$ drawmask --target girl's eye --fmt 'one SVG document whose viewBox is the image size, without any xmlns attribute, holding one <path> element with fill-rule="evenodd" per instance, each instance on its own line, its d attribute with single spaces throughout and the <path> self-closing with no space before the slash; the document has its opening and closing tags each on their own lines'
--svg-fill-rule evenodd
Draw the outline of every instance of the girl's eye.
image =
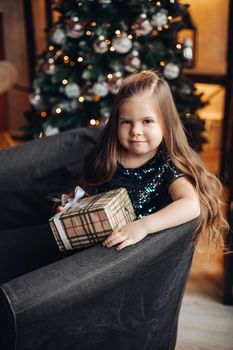
<svg viewBox="0 0 233 350">
<path fill-rule="evenodd" d="M 155 122 L 152 120 L 147 119 L 142 122 L 145 124 L 149 124 Z"/>
<path fill-rule="evenodd" d="M 129 124 L 129 121 L 127 120 L 122 120 L 121 122 L 120 120 L 120 125 L 124 125 Z"/>
</svg>

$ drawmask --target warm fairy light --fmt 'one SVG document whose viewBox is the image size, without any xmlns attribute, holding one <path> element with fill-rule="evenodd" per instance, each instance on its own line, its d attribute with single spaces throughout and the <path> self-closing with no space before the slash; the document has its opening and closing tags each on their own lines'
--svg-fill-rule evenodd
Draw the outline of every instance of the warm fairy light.
<svg viewBox="0 0 233 350">
<path fill-rule="evenodd" d="M 54 50 L 54 46 L 52 45 L 50 45 L 49 48 L 50 51 Z"/>
<path fill-rule="evenodd" d="M 111 42 L 108 38 L 107 40 L 106 38 L 105 43 L 109 45 L 110 43 L 111 45 Z"/>
<path fill-rule="evenodd" d="M 90 36 L 91 35 L 91 31 L 87 30 L 86 33 L 87 36 Z"/>
<path fill-rule="evenodd" d="M 107 78 L 110 79 L 114 78 L 113 77 L 113 76 L 110 72 L 108 75 L 107 73 Z"/>
<path fill-rule="evenodd" d="M 82 62 L 83 60 L 83 56 L 82 58 L 81 56 L 77 58 L 78 63 L 79 62 Z"/>
<path fill-rule="evenodd" d="M 38 136 L 40 138 L 44 137 L 43 136 L 43 132 L 41 131 Z"/>
<path fill-rule="evenodd" d="M 120 35 L 121 33 L 121 31 L 120 30 L 116 30 L 115 33 L 116 35 Z"/>
<path fill-rule="evenodd" d="M 91 24 L 92 27 L 94 27 L 98 24 L 97 23 L 93 21 Z"/>
<path fill-rule="evenodd" d="M 68 61 L 69 59 L 70 58 L 66 55 L 66 57 L 65 55 L 63 59 L 65 60 L 63 61 Z"/>
<path fill-rule="evenodd" d="M 69 82 L 68 81 L 67 79 L 63 79 L 62 82 L 63 85 L 65 85 Z"/>
<path fill-rule="evenodd" d="M 130 34 L 129 33 L 128 37 L 130 40 L 134 37 Z"/>
<path fill-rule="evenodd" d="M 160 27 L 157 27 L 158 32 L 159 31 L 162 31 L 162 27 L 158 26 Z"/>
<path fill-rule="evenodd" d="M 56 113 L 59 114 L 60 114 L 62 110 L 60 109 L 62 108 L 58 107 L 56 109 Z"/>
<path fill-rule="evenodd" d="M 89 123 L 91 124 L 89 125 L 96 125 L 96 120 L 95 119 L 91 119 Z"/>
<path fill-rule="evenodd" d="M 48 61 L 51 65 L 52 64 L 54 63 L 54 59 L 53 58 L 49 58 Z"/>
<path fill-rule="evenodd" d="M 91 64 L 88 64 L 87 67 L 90 71 L 93 67 Z"/>
<path fill-rule="evenodd" d="M 168 20 L 172 21 L 171 20 L 174 18 L 172 16 L 168 16 Z"/>
<path fill-rule="evenodd" d="M 165 62 L 163 61 L 161 61 L 160 64 L 161 66 L 165 66 Z"/>
<path fill-rule="evenodd" d="M 116 51 L 115 50 L 115 49 L 112 45 L 109 50 L 112 52 Z"/>
<path fill-rule="evenodd" d="M 99 125 L 100 124 L 99 120 L 96 120 L 95 123 L 95 125 Z"/>
<path fill-rule="evenodd" d="M 182 45 L 181 44 L 177 44 L 176 47 L 177 49 L 181 49 L 182 47 Z"/>
<path fill-rule="evenodd" d="M 44 111 L 41 112 L 41 116 L 42 118 L 46 117 L 47 113 Z"/>
<path fill-rule="evenodd" d="M 168 29 L 169 27 L 166 23 L 164 26 L 165 29 Z"/>
<path fill-rule="evenodd" d="M 187 113 L 184 115 L 188 118 L 192 117 L 191 116 L 191 113 Z"/>
<path fill-rule="evenodd" d="M 159 1 L 157 1 L 156 4 L 156 6 L 161 6 L 161 2 Z"/>
<path fill-rule="evenodd" d="M 99 40 L 103 41 L 105 38 L 105 36 L 104 35 L 100 35 L 99 38 Z"/>
<path fill-rule="evenodd" d="M 84 102 L 84 97 L 82 96 L 80 96 L 78 100 L 80 101 L 78 102 L 82 102 L 80 103 Z"/>
</svg>

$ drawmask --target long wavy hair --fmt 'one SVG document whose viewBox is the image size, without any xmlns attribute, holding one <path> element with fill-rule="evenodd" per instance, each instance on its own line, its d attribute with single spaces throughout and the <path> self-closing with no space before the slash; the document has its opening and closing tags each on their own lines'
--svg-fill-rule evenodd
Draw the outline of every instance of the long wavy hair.
<svg viewBox="0 0 233 350">
<path fill-rule="evenodd" d="M 84 168 L 84 176 L 85 180 L 89 186 L 89 190 L 103 183 L 111 178 L 115 172 L 117 163 L 122 158 L 122 149 L 118 137 L 118 116 L 119 108 L 123 101 L 146 92 L 152 92 L 153 97 L 157 103 L 159 109 L 163 134 L 163 141 L 173 163 L 185 176 L 193 186 L 199 197 L 201 208 L 201 213 L 198 219 L 197 226 L 195 232 L 195 243 L 203 232 L 209 243 L 214 243 L 215 247 L 224 246 L 223 235 L 228 227 L 227 223 L 222 212 L 220 197 L 222 188 L 221 183 L 216 176 L 207 170 L 196 152 L 189 146 L 185 132 L 177 111 L 168 83 L 157 75 L 154 71 L 149 70 L 133 74 L 125 78 L 115 99 L 110 117 L 105 127 L 101 138 L 86 160 Z"/>
</svg>

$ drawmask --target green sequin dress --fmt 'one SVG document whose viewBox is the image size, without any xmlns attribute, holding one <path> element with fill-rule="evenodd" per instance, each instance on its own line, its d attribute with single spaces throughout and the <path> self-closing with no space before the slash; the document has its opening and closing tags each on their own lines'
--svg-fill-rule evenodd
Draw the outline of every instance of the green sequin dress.
<svg viewBox="0 0 233 350">
<path fill-rule="evenodd" d="M 126 168 L 118 162 L 114 176 L 108 181 L 101 185 L 98 192 L 103 192 L 122 187 L 126 188 L 130 197 L 138 219 L 151 214 L 161 209 L 167 205 L 172 201 L 168 191 L 169 185 L 176 179 L 184 175 L 178 170 L 172 162 L 168 153 L 164 145 L 161 144 L 155 156 L 139 167 L 135 168 Z"/>
</svg>

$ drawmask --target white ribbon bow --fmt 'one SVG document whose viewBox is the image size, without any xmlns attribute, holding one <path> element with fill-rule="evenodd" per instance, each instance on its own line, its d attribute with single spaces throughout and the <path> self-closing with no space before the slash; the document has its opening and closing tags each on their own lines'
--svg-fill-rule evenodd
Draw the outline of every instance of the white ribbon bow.
<svg viewBox="0 0 233 350">
<path fill-rule="evenodd" d="M 73 198 L 70 198 L 66 200 L 66 204 L 64 205 L 64 209 L 67 208 L 71 207 L 75 207 L 79 205 L 78 204 L 81 198 L 85 195 L 85 191 L 79 186 L 76 186 L 75 190 L 75 194 Z M 62 195 L 63 199 L 65 195 Z"/>
</svg>

